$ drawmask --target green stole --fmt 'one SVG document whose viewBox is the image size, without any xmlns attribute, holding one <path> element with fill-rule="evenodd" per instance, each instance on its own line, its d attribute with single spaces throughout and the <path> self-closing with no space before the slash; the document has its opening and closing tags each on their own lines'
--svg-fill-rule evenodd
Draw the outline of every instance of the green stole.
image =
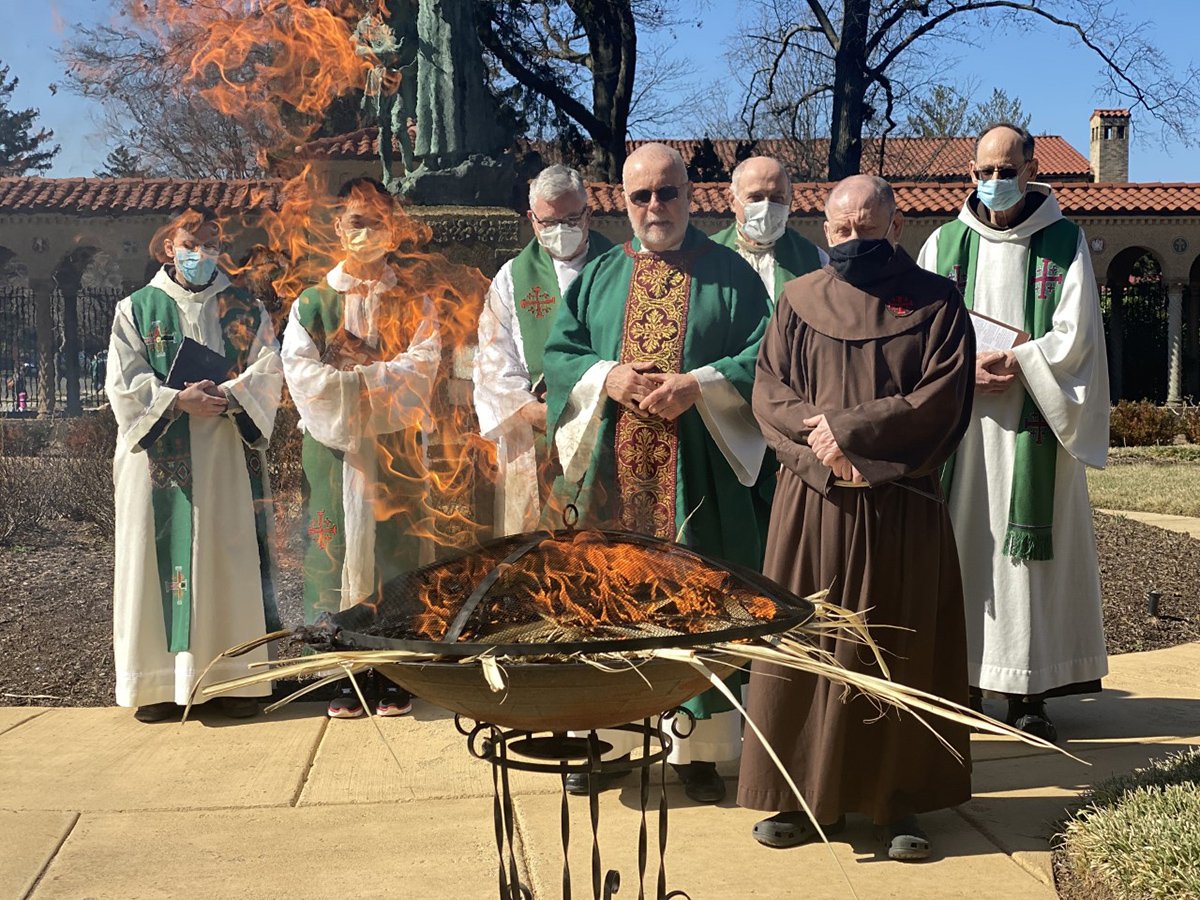
<svg viewBox="0 0 1200 900">
<path fill-rule="evenodd" d="M 816 246 L 792 229 L 787 228 L 773 246 L 771 252 L 775 255 L 773 303 L 782 293 L 784 285 L 789 281 L 820 268 L 820 255 Z M 737 222 L 711 236 L 713 241 L 736 251 L 738 240 Z"/>
<path fill-rule="evenodd" d="M 1002 550 L 1004 555 L 1023 560 L 1049 560 L 1053 558 L 1053 517 L 1055 476 L 1059 444 L 1027 390 L 1025 395 L 1017 434 L 1007 528 Z M 1054 313 L 1060 298 L 1065 276 L 1076 255 L 1080 228 L 1066 219 L 1060 219 L 1033 235 L 1030 244 L 1023 329 L 1035 340 L 1052 330 Z M 968 310 L 972 308 L 977 268 L 980 234 L 958 219 L 940 229 L 937 245 L 937 272 L 957 282 Z M 944 492 L 949 496 L 956 461 L 953 455 L 942 468 L 941 480 Z"/>
<path fill-rule="evenodd" d="M 523 350 L 531 384 L 536 384 L 542 378 L 544 349 L 559 308 L 559 286 L 552 258 L 535 238 L 514 258 L 511 271 L 513 279 L 515 312 L 519 323 Z M 614 246 L 608 238 L 593 230 L 589 234 L 586 261 L 590 262 Z"/>
<path fill-rule="evenodd" d="M 321 444 L 306 430 L 302 440 L 303 497 L 307 526 L 307 540 L 303 563 L 304 585 L 303 601 L 305 622 L 311 624 L 324 612 L 337 613 L 342 607 L 341 587 L 346 548 L 345 534 L 346 522 L 343 495 L 343 452 Z M 388 468 L 386 495 L 376 498 L 389 512 L 387 519 L 375 519 L 375 582 L 378 586 L 420 565 L 420 539 L 413 533 L 426 477 L 415 457 L 419 451 L 417 429 L 406 429 L 398 433 L 372 437 L 383 450 L 379 464 Z M 328 337 L 337 335 L 343 327 L 343 296 L 325 284 L 304 291 L 298 298 L 300 322 L 323 355 Z"/>
<path fill-rule="evenodd" d="M 174 419 L 163 416 L 138 443 L 148 455 L 158 577 L 169 653 L 189 650 L 192 600 L 193 491 L 189 416 L 182 414 Z M 157 376 L 165 381 L 182 339 L 177 303 L 169 294 L 149 284 L 130 296 L 134 322 L 146 346 L 148 362 Z M 280 627 L 271 574 L 270 517 L 263 454 L 247 445 L 261 439 L 261 433 L 246 412 L 239 412 L 233 419 L 245 444 L 245 463 L 252 492 L 266 627 L 269 632 Z M 217 295 L 225 356 L 234 363 L 234 373 L 245 371 L 252 339 L 260 327 L 261 308 L 240 289 L 230 286 Z"/>
</svg>

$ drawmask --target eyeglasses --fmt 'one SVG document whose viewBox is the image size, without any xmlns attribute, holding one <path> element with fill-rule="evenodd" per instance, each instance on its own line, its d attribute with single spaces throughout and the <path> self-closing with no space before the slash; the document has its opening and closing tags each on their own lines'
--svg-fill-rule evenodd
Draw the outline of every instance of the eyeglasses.
<svg viewBox="0 0 1200 900">
<path fill-rule="evenodd" d="M 1024 163 L 1018 167 L 995 167 L 991 166 L 977 167 L 976 172 L 979 179 L 984 181 L 991 180 L 994 176 L 1003 179 L 1011 179 L 1016 177 L 1023 168 L 1028 164 Z"/>
<path fill-rule="evenodd" d="M 658 202 L 666 204 L 675 200 L 680 196 L 681 186 L 667 185 L 652 189 L 640 189 L 627 194 L 629 200 L 635 205 L 641 207 L 648 206 L 653 198 L 657 198 Z"/>
<path fill-rule="evenodd" d="M 542 219 L 530 209 L 530 213 L 534 220 L 540 225 L 544 227 L 549 227 L 561 225 L 565 225 L 571 227 L 577 227 L 588 214 L 589 210 L 586 209 L 581 212 L 572 216 L 553 219 Z"/>
</svg>

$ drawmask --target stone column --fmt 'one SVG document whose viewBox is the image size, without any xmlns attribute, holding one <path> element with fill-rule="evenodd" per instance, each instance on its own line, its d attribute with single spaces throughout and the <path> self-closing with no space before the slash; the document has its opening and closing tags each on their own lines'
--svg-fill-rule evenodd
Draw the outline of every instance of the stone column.
<svg viewBox="0 0 1200 900">
<path fill-rule="evenodd" d="M 1183 284 L 1173 283 L 1168 286 L 1168 326 L 1167 349 L 1167 405 L 1178 406 L 1181 402 L 1182 360 L 1182 312 Z"/>
<path fill-rule="evenodd" d="M 47 279 L 31 281 L 30 286 L 34 294 L 37 343 L 39 402 L 39 416 L 48 416 L 54 413 L 57 382 L 55 354 L 57 343 L 54 327 L 52 303 L 53 291 L 53 282 Z"/>
<path fill-rule="evenodd" d="M 1111 301 L 1108 354 L 1110 390 L 1110 400 L 1114 404 L 1122 398 L 1123 392 L 1124 310 L 1123 306 L 1124 286 L 1120 284 L 1110 284 L 1109 288 Z"/>
</svg>

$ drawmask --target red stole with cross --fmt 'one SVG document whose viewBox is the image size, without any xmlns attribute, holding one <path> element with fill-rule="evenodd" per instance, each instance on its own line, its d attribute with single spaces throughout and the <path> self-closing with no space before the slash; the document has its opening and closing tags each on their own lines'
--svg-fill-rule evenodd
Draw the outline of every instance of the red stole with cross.
<svg viewBox="0 0 1200 900">
<path fill-rule="evenodd" d="M 650 415 L 641 415 L 621 406 L 615 426 L 615 459 L 621 528 L 667 540 L 674 540 L 677 532 L 676 517 L 679 442 L 678 423 Z M 635 259 L 626 305 L 619 363 L 651 362 L 663 373 L 681 373 L 692 277 L 680 263 L 687 261 L 685 254 L 673 253 L 668 257 L 652 253 L 636 253 L 627 242 L 624 251 Z"/>
</svg>

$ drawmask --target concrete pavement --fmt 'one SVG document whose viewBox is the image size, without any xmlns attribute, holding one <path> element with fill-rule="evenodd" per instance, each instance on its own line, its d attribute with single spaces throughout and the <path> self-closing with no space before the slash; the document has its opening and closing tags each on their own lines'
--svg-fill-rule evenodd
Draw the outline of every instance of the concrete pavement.
<svg viewBox="0 0 1200 900">
<path fill-rule="evenodd" d="M 1095 510 L 1104 514 L 1123 517 L 1159 528 L 1188 535 L 1193 538 L 1200 539 L 1200 518 L 1167 514 L 1132 511 L 1101 509 Z"/>
<path fill-rule="evenodd" d="M 125 709 L 0 708 L 0 898 L 370 898 L 491 898 L 497 896 L 490 767 L 469 755 L 448 714 L 420 702 L 408 718 L 377 721 L 399 759 L 395 761 L 368 720 L 328 721 L 319 704 L 296 704 L 276 714 L 238 723 L 204 711 L 189 724 L 142 725 Z M 695 806 L 672 782 L 666 886 L 700 900 L 711 898 L 845 898 L 854 896 L 834 860 L 839 862 L 859 898 L 1053 898 L 1048 839 L 1073 798 L 1091 782 L 1200 740 L 1200 642 L 1167 650 L 1114 657 L 1103 694 L 1051 702 L 1066 748 L 1090 762 L 1090 767 L 1001 738 L 977 738 L 973 744 L 975 798 L 960 807 L 924 817 L 936 854 L 926 863 L 902 864 L 886 860 L 870 823 L 854 816 L 832 845 L 773 852 L 754 843 L 749 830 L 760 814 L 727 803 L 717 808 Z M 554 776 L 519 774 L 514 779 L 518 854 L 522 878 L 540 899 L 561 897 L 560 793 Z M 632 777 L 623 789 L 603 795 L 600 814 L 603 866 L 621 871 L 620 897 L 636 897 L 637 787 Z M 590 897 L 590 836 L 586 798 L 570 798 L 573 896 Z M 645 889 L 652 897 L 657 869 L 653 848 Z M 650 814 L 650 847 L 656 847 L 656 819 Z"/>
</svg>

